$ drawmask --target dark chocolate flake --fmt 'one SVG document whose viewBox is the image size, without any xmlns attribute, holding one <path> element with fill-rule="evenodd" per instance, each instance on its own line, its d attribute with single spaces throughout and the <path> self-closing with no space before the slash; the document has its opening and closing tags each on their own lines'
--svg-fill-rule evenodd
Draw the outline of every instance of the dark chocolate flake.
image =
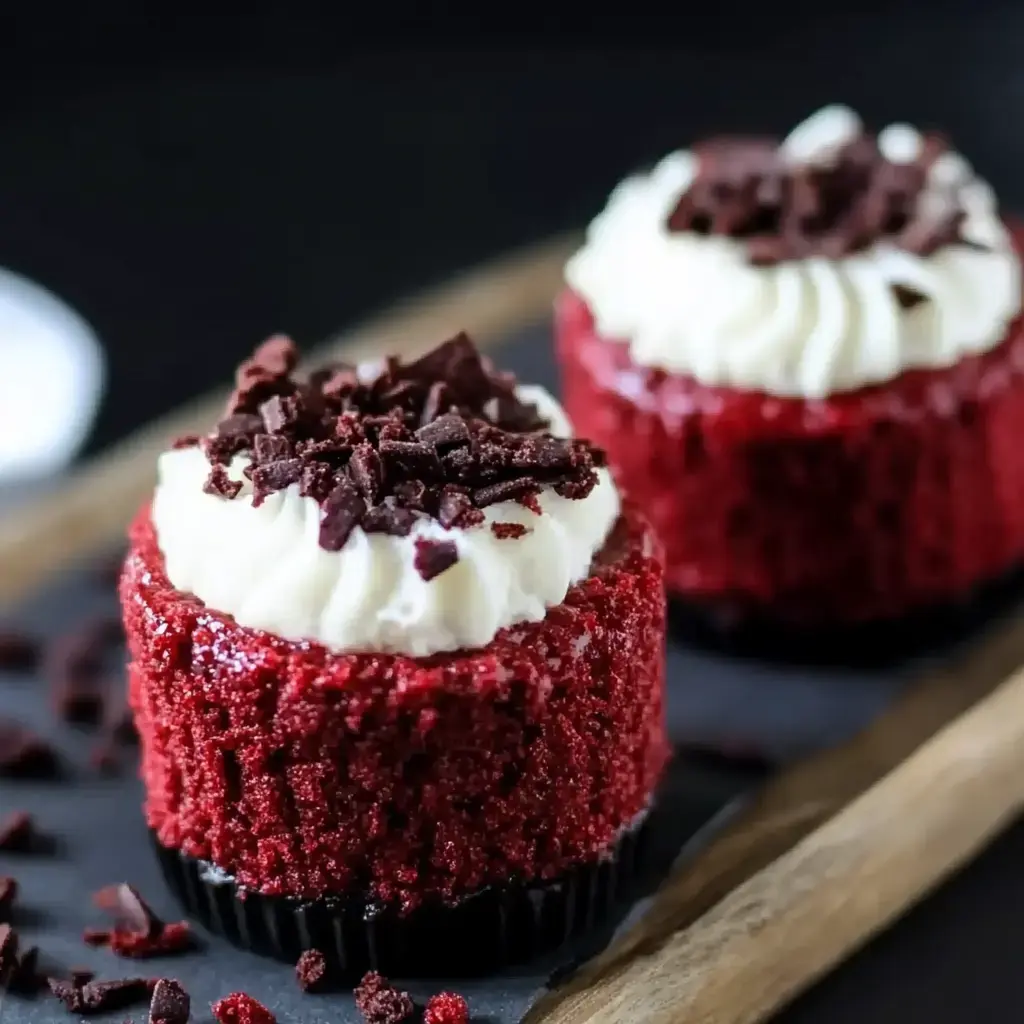
<svg viewBox="0 0 1024 1024">
<path fill-rule="evenodd" d="M 51 779 L 60 775 L 60 762 L 53 748 L 44 740 L 19 724 L 8 719 L 0 719 L 0 777 L 28 779 Z"/>
<path fill-rule="evenodd" d="M 593 466 L 604 464 L 601 453 L 583 442 L 564 442 L 539 433 L 547 426 L 535 406 L 519 399 L 514 376 L 496 371 L 463 333 L 408 364 L 390 356 L 370 373 L 343 366 L 327 367 L 301 381 L 290 376 L 295 364 L 294 345 L 281 338 L 240 367 L 232 410 L 201 444 L 212 466 L 205 490 L 223 497 L 236 498 L 243 485 L 229 478 L 226 468 L 236 453 L 251 455 L 242 472 L 252 483 L 252 503 L 258 506 L 268 494 L 298 484 L 301 494 L 321 505 L 320 545 L 331 552 L 342 548 L 355 528 L 406 537 L 421 516 L 435 516 L 444 526 L 470 527 L 484 520 L 478 506 L 506 498 L 527 502 L 540 488 L 560 486 L 566 494 L 585 488 Z"/>
<path fill-rule="evenodd" d="M 324 503 L 319 535 L 320 546 L 329 551 L 339 551 L 345 545 L 352 531 L 359 523 L 366 511 L 366 503 L 356 490 L 353 484 L 347 480 L 342 480 L 331 492 Z"/>
<path fill-rule="evenodd" d="M 919 305 L 928 301 L 928 297 L 920 292 L 908 286 L 897 283 L 890 286 L 898 305 L 905 310 L 909 310 L 914 308 Z"/>
<path fill-rule="evenodd" d="M 11 912 L 18 893 L 18 885 L 15 878 L 8 876 L 0 876 L 0 922 L 8 922 L 10 919 Z"/>
<path fill-rule="evenodd" d="M 285 489 L 293 484 L 300 483 L 305 465 L 300 458 L 290 458 L 255 466 L 252 473 L 253 493 L 252 505 L 258 508 L 269 494 Z"/>
<path fill-rule="evenodd" d="M 69 1012 L 87 1015 L 102 1013 L 126 1008 L 148 1000 L 155 984 L 148 979 L 134 978 L 109 981 L 93 981 L 77 987 L 73 983 L 50 978 L 48 982 L 52 994 L 63 1003 Z"/>
<path fill-rule="evenodd" d="M 39 645 L 35 639 L 28 635 L 14 630 L 0 628 L 0 671 L 4 670 L 20 672 L 29 671 L 34 668 L 38 660 L 40 652 Z"/>
<path fill-rule="evenodd" d="M 205 493 L 231 499 L 235 498 L 241 490 L 243 485 L 241 481 L 233 480 L 224 466 L 219 464 L 213 464 L 203 488 Z"/>
<path fill-rule="evenodd" d="M 17 967 L 19 939 L 17 933 L 9 923 L 0 924 L 0 979 L 8 979 Z"/>
<path fill-rule="evenodd" d="M 428 423 L 416 430 L 416 437 L 421 442 L 432 446 L 437 449 L 443 449 L 470 443 L 470 434 L 466 423 L 463 418 L 455 414 L 446 414 Z"/>
<path fill-rule="evenodd" d="M 414 564 L 416 570 L 424 581 L 429 581 L 439 576 L 458 561 L 458 552 L 456 544 L 452 541 L 442 541 L 430 539 L 418 539 L 415 544 L 415 551 Z"/>
<path fill-rule="evenodd" d="M 348 472 L 359 491 L 368 502 L 376 503 L 384 485 L 384 467 L 381 459 L 376 450 L 368 443 L 364 442 L 356 447 L 348 464 Z"/>
<path fill-rule="evenodd" d="M 473 502 L 477 507 L 482 508 L 500 502 L 515 499 L 539 489 L 537 481 L 533 477 L 525 476 L 494 483 L 478 489 L 473 492 Z"/>
<path fill-rule="evenodd" d="M 25 853 L 33 850 L 36 845 L 37 837 L 34 820 L 31 814 L 25 811 L 13 811 L 0 820 L 0 851 Z"/>
<path fill-rule="evenodd" d="M 379 446 L 379 451 L 388 474 L 395 480 L 412 478 L 433 479 L 441 474 L 441 464 L 436 451 L 430 445 L 420 442 L 410 442 L 394 440 L 383 440 Z"/>
<path fill-rule="evenodd" d="M 118 927 L 136 934 L 154 937 L 164 928 L 163 923 L 147 904 L 135 888 L 125 882 L 100 889 L 93 896 L 93 901 L 96 906 L 113 917 Z"/>
<path fill-rule="evenodd" d="M 149 1014 L 149 1024 L 188 1024 L 191 1008 L 191 1001 L 187 992 L 177 980 L 163 978 L 157 981 L 153 991 Z"/>
</svg>

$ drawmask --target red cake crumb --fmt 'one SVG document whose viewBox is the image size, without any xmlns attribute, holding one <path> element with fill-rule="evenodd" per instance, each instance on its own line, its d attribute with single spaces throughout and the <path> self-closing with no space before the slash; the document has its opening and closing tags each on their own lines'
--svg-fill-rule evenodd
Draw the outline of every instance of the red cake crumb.
<svg viewBox="0 0 1024 1024">
<path fill-rule="evenodd" d="M 210 1007 L 217 1024 L 277 1024 L 277 1019 L 269 1010 L 251 996 L 241 992 L 231 994 L 215 1003 Z"/>
<path fill-rule="evenodd" d="M 491 532 L 499 539 L 516 539 L 520 538 L 529 532 L 528 528 L 522 524 L 517 523 L 499 522 L 491 523 Z"/>
<path fill-rule="evenodd" d="M 164 845 L 216 864 L 253 891 L 314 899 L 358 884 L 361 892 L 409 911 L 429 895 L 450 900 L 513 877 L 550 878 L 599 857 L 647 806 L 669 754 L 664 725 L 664 603 L 660 549 L 637 511 L 628 505 L 586 578 L 544 620 L 503 629 L 486 648 L 415 659 L 398 655 L 334 654 L 314 643 L 296 643 L 243 626 L 171 587 L 147 510 L 135 521 L 121 591 L 130 651 L 130 695 L 140 735 L 148 822 Z"/>
<path fill-rule="evenodd" d="M 469 1014 L 467 1002 L 461 995 L 451 992 L 443 992 L 432 997 L 427 1004 L 423 1019 L 423 1024 L 469 1024 Z"/>
<path fill-rule="evenodd" d="M 124 883 L 103 888 L 94 894 L 94 903 L 116 919 L 114 929 L 87 928 L 83 933 L 83 941 L 92 946 L 108 946 L 112 952 L 122 957 L 140 959 L 189 951 L 193 945 L 191 930 L 187 922 L 164 923 L 152 910 L 132 886 Z"/>
<path fill-rule="evenodd" d="M 366 974 L 354 992 L 357 1007 L 368 1024 L 402 1024 L 412 1017 L 415 1008 L 409 993 L 396 990 L 379 972 L 371 971 Z"/>
<path fill-rule="evenodd" d="M 326 960 L 322 952 L 314 949 L 303 952 L 296 965 L 296 975 L 299 985 L 304 992 L 322 992 L 327 986 L 329 980 Z"/>
<path fill-rule="evenodd" d="M 813 402 L 703 385 L 692 378 L 634 365 L 627 343 L 600 337 L 584 299 L 567 290 L 557 304 L 557 334 L 566 409 L 577 430 L 603 446 L 623 491 L 645 510 L 666 548 L 666 585 L 675 595 L 736 617 L 751 613 L 801 626 L 878 621 L 970 596 L 976 587 L 1006 572 L 1024 558 L 1024 356 L 1024 318 L 1012 324 L 1002 345 L 943 369 L 910 371 L 889 382 Z M 1024 252 L 1024 231 L 1017 230 L 1018 246 Z"/>
</svg>

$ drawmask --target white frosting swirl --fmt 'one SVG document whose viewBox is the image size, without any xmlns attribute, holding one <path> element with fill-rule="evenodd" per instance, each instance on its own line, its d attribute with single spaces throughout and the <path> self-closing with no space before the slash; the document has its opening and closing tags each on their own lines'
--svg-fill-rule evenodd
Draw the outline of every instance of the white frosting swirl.
<svg viewBox="0 0 1024 1024">
<path fill-rule="evenodd" d="M 811 258 L 758 267 L 748 262 L 742 242 L 728 237 L 669 232 L 666 220 L 697 174 L 695 154 L 682 150 L 666 157 L 649 173 L 628 178 L 614 190 L 604 211 L 591 223 L 585 244 L 566 265 L 567 283 L 587 301 L 602 336 L 627 341 L 636 363 L 691 376 L 704 383 L 812 399 L 892 379 L 912 367 L 947 367 L 967 355 L 996 347 L 1021 309 L 1021 264 L 999 216 L 993 192 L 958 154 L 944 153 L 932 166 L 920 203 L 939 209 L 955 201 L 967 212 L 961 235 L 985 249 L 955 243 L 923 258 L 882 242 L 840 260 Z M 830 106 L 796 128 L 781 149 L 792 161 L 823 162 L 860 130 L 860 121 L 847 108 Z M 895 162 L 915 159 L 923 138 L 907 125 L 892 125 L 878 136 L 883 156 Z M 908 309 L 901 306 L 892 288 L 902 284 L 928 299 Z"/>
<path fill-rule="evenodd" d="M 357 527 L 341 551 L 327 552 L 318 543 L 321 512 L 316 502 L 299 494 L 297 486 L 269 495 L 258 508 L 251 505 L 251 486 L 241 474 L 247 460 L 237 458 L 229 469 L 232 478 L 243 482 L 243 490 L 231 501 L 202 491 L 210 467 L 202 451 L 194 447 L 166 452 L 159 460 L 159 480 L 152 506 L 152 516 L 169 580 L 179 590 L 197 595 L 207 606 L 233 616 L 241 625 L 265 630 L 292 640 L 315 640 L 336 651 L 374 651 L 423 656 L 442 651 L 485 646 L 503 626 L 543 619 L 547 609 L 562 602 L 571 585 L 589 575 L 592 561 L 619 515 L 619 495 L 606 470 L 599 470 L 599 482 L 587 498 L 571 501 L 545 489 L 539 496 L 541 516 L 512 501 L 494 504 L 485 510 L 485 523 L 472 528 L 446 530 L 433 520 L 420 520 L 407 538 L 367 533 Z M 428 582 L 414 568 L 415 540 L 423 538 L 455 541 L 459 562 Z M 556 434 L 571 435 L 563 410 L 543 388 L 523 388 L 518 389 L 522 399 L 536 403 Z M 520 538 L 498 539 L 490 528 L 492 523 L 518 523 L 529 531 Z"/>
</svg>

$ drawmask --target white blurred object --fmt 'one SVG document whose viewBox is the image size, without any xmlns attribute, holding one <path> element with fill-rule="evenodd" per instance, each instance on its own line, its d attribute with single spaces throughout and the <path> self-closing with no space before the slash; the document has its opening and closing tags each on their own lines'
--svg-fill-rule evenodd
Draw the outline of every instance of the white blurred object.
<svg viewBox="0 0 1024 1024">
<path fill-rule="evenodd" d="M 79 450 L 93 422 L 104 385 L 104 360 L 98 338 L 86 321 L 51 292 L 13 272 L 0 268 L 0 485 L 39 478 L 62 470 Z"/>
</svg>

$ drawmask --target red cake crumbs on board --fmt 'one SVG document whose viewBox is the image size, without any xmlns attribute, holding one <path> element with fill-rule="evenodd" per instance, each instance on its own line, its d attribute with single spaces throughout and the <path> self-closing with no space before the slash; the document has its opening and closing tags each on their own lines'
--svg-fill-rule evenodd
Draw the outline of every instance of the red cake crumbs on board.
<svg viewBox="0 0 1024 1024">
<path fill-rule="evenodd" d="M 277 1018 L 264 1006 L 252 997 L 242 992 L 238 992 L 230 994 L 212 1005 L 211 1010 L 216 1021 L 220 1024 L 277 1024 Z"/>
<path fill-rule="evenodd" d="M 399 655 L 335 654 L 312 642 L 297 643 L 242 626 L 170 585 L 147 511 L 136 520 L 121 589 L 130 649 L 130 694 L 140 732 L 147 820 L 164 845 L 218 865 L 244 886 L 265 894 L 316 898 L 358 885 L 363 895 L 410 910 L 430 895 L 451 900 L 512 877 L 551 878 L 597 857 L 646 809 L 668 755 L 664 726 L 664 606 L 661 552 L 644 520 L 628 504 L 591 570 L 543 620 L 502 629 L 486 647 L 417 659 Z"/>
<path fill-rule="evenodd" d="M 602 452 L 583 440 L 553 438 L 534 406 L 519 399 L 513 376 L 497 372 L 464 333 L 408 364 L 389 357 L 372 376 L 345 364 L 334 364 L 300 380 L 294 373 L 299 354 L 291 340 L 278 336 L 263 344 L 238 372 L 236 388 L 223 419 L 200 444 L 212 466 L 204 490 L 234 500 L 242 485 L 228 475 L 227 466 L 240 453 L 249 458 L 244 473 L 252 483 L 252 504 L 257 507 L 272 493 L 294 485 L 321 505 L 320 546 L 331 551 L 341 550 L 354 528 L 406 537 L 419 519 L 431 518 L 446 528 L 482 523 L 484 507 L 503 501 L 533 502 L 544 487 L 572 500 L 587 497 L 597 482 L 596 468 L 605 464 Z M 414 565 L 426 581 L 457 562 L 458 551 L 450 541 L 422 541 Z"/>
<path fill-rule="evenodd" d="M 413 1002 L 408 993 L 397 990 L 379 972 L 371 971 L 366 974 L 354 992 L 357 1007 L 367 1024 L 403 1024 L 411 1019 L 415 1009 Z"/>
<path fill-rule="evenodd" d="M 443 992 L 432 997 L 428 1002 L 424 1013 L 423 1024 L 469 1024 L 469 1012 L 467 1002 L 461 995 L 451 992 Z"/>
</svg>

